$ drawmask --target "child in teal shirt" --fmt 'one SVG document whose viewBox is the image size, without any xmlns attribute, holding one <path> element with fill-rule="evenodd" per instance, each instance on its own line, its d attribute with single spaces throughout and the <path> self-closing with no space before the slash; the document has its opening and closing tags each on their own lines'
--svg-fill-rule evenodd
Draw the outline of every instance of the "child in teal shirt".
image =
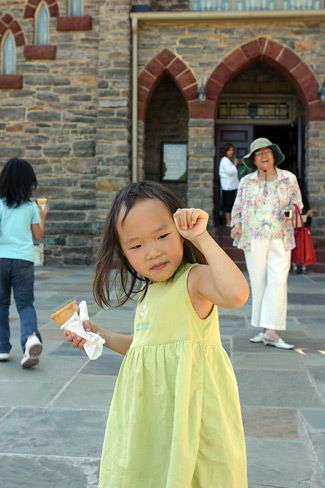
<svg viewBox="0 0 325 488">
<path fill-rule="evenodd" d="M 36 365 L 39 361 L 39 356 L 42 350 L 41 337 L 37 327 L 37 319 L 34 304 L 34 263 L 33 238 L 38 241 L 43 237 L 46 216 L 48 211 L 47 206 L 43 211 L 35 202 L 31 201 L 32 192 L 37 186 L 37 181 L 32 165 L 23 159 L 13 158 L 6 163 L 0 174 L 0 361 L 9 361 L 11 348 L 10 339 L 9 313 L 11 290 L 12 289 L 21 324 L 21 345 L 24 353 L 21 363 L 21 367 L 28 368 Z"/>
</svg>

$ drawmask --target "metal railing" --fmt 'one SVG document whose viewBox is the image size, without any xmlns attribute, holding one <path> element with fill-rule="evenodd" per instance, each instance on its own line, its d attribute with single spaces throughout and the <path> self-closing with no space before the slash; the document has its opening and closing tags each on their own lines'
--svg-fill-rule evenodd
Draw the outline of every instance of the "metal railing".
<svg viewBox="0 0 325 488">
<path fill-rule="evenodd" d="M 191 0 L 191 10 L 196 11 L 220 11 L 265 10 L 295 10 L 324 9 L 324 0 Z"/>
</svg>

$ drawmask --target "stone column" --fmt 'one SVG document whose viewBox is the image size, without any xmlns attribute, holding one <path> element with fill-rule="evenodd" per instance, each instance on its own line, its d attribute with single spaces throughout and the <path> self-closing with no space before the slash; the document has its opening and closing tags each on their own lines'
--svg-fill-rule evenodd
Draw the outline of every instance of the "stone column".
<svg viewBox="0 0 325 488">
<path fill-rule="evenodd" d="M 143 181 L 145 178 L 144 162 L 145 156 L 145 122 L 139 120 L 138 123 L 138 161 L 137 176 L 139 181 Z"/>
<path fill-rule="evenodd" d="M 312 121 L 307 124 L 305 133 L 306 135 L 306 155 L 305 168 L 306 190 L 310 207 L 314 209 L 314 214 L 312 226 L 312 235 L 325 236 L 325 121 Z"/>
<path fill-rule="evenodd" d="M 213 229 L 213 210 L 214 206 L 213 197 L 214 166 L 215 146 L 214 138 L 215 130 L 215 124 L 214 119 L 190 119 L 189 124 L 188 149 L 188 183 L 187 198 L 189 207 L 199 207 L 208 212 L 210 216 L 209 225 L 209 230 Z"/>
<path fill-rule="evenodd" d="M 99 52 L 97 134 L 96 157 L 97 167 L 97 231 L 101 232 L 108 208 L 116 191 L 130 182 L 130 154 L 131 150 L 130 139 L 130 105 L 129 101 L 131 89 L 131 38 L 129 14 L 131 7 L 131 0 L 104 0 L 100 5 Z"/>
</svg>

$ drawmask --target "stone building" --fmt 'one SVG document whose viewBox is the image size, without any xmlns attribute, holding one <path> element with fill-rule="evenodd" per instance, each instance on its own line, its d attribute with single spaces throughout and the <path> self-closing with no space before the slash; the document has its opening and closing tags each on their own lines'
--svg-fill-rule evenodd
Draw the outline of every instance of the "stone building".
<svg viewBox="0 0 325 488">
<path fill-rule="evenodd" d="M 1 163 L 14 156 L 26 158 L 34 165 L 40 185 L 36 195 L 49 197 L 49 212 L 44 240 L 46 263 L 87 264 L 93 261 L 108 207 L 115 192 L 129 182 L 144 178 L 158 180 L 171 187 L 187 205 L 205 207 L 216 226 L 220 220 L 217 169 L 223 143 L 230 141 L 235 144 L 238 158 L 246 153 L 253 138 L 264 136 L 279 144 L 287 157 L 283 167 L 294 171 L 305 183 L 310 203 L 314 209 L 313 236 L 325 237 L 325 6 L 323 0 L 92 0 L 0 0 L 0 35 L 1 57 L 0 92 L 0 145 Z"/>
</svg>

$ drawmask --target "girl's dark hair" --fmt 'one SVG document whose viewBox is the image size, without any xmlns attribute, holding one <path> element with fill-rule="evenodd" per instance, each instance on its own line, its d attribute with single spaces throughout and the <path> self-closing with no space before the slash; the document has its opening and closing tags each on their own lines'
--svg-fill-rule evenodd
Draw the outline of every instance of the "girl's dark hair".
<svg viewBox="0 0 325 488">
<path fill-rule="evenodd" d="M 230 148 L 234 148 L 234 145 L 230 143 L 228 143 L 224 145 L 222 149 L 222 157 L 226 156 L 228 151 Z"/>
<path fill-rule="evenodd" d="M 33 190 L 35 190 L 38 184 L 36 176 L 30 163 L 24 159 L 16 158 L 12 158 L 6 163 L 1 172 L 0 177 L 0 197 L 6 199 L 6 202 L 9 207 L 18 207 L 22 204 L 29 201 L 32 195 Z"/>
<path fill-rule="evenodd" d="M 121 306 L 129 299 L 134 297 L 138 293 L 143 290 L 142 298 L 144 297 L 150 283 L 149 279 L 137 273 L 127 260 L 122 251 L 120 244 L 116 225 L 118 217 L 121 211 L 124 211 L 123 222 L 136 201 L 143 199 L 157 199 L 164 203 L 172 216 L 178 209 L 182 207 L 181 203 L 174 193 L 164 186 L 156 182 L 148 181 L 130 184 L 118 192 L 115 197 L 107 215 L 102 238 L 98 252 L 95 268 L 95 277 L 93 287 L 93 291 L 96 303 L 103 307 L 104 305 L 111 306 Z M 184 251 L 182 264 L 189 263 L 197 263 L 206 264 L 205 256 L 189 241 L 185 239 L 183 246 Z M 112 283 L 116 291 L 116 300 L 113 305 L 110 290 Z M 111 276 L 114 269 L 115 271 L 113 278 Z"/>
</svg>

